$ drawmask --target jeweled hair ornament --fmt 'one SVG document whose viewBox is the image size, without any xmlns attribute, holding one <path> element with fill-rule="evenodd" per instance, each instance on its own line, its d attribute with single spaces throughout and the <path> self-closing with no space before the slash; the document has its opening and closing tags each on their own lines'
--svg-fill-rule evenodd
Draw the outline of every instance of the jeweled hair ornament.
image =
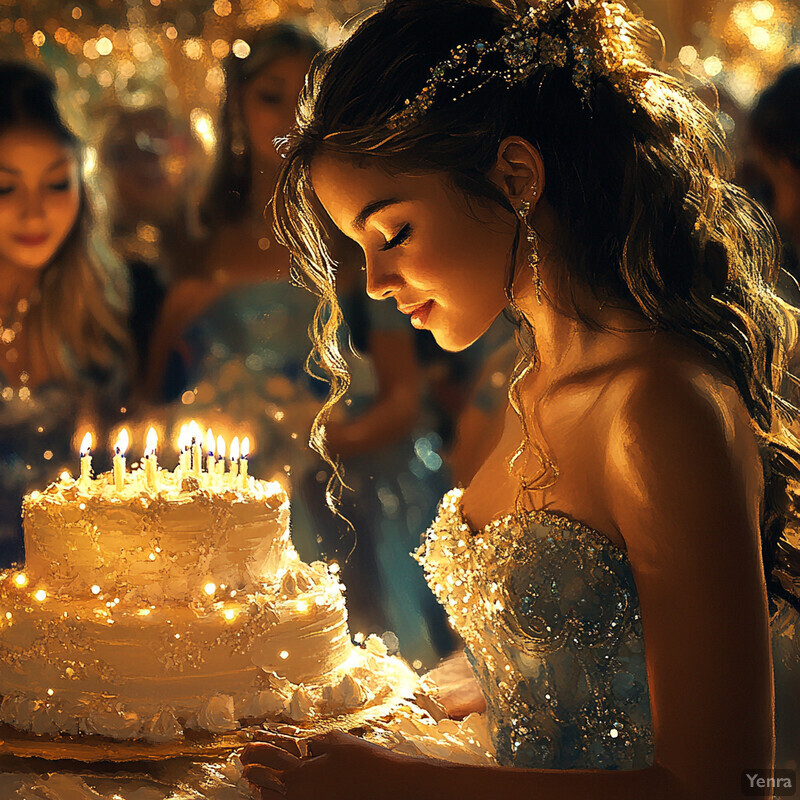
<svg viewBox="0 0 800 800">
<path fill-rule="evenodd" d="M 640 40 L 643 20 L 622 4 L 595 0 L 541 0 L 515 18 L 498 40 L 492 43 L 481 40 L 455 47 L 447 58 L 435 66 L 421 91 L 415 98 L 406 100 L 404 108 L 389 119 L 389 127 L 398 131 L 413 126 L 434 106 L 446 86 L 450 91 L 450 100 L 455 102 L 479 90 L 494 80 L 502 81 L 508 86 L 524 82 L 537 70 L 547 71 L 559 68 L 571 68 L 573 83 L 581 93 L 583 101 L 589 103 L 592 88 L 599 76 L 611 79 L 615 88 L 634 96 L 637 91 L 635 76 L 645 68 Z"/>
</svg>

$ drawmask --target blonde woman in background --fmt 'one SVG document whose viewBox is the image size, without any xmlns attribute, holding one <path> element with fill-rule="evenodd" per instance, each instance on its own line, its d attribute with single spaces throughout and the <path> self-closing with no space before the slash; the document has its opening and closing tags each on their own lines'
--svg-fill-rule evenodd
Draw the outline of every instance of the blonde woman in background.
<svg viewBox="0 0 800 800">
<path fill-rule="evenodd" d="M 101 243 L 82 176 L 80 144 L 60 116 L 55 99 L 55 86 L 50 78 L 27 64 L 0 64 L 0 397 L 0 559 L 5 565 L 23 556 L 19 524 L 21 497 L 30 487 L 40 486 L 66 466 L 78 418 L 91 421 L 97 433 L 121 403 L 125 378 L 121 366 L 129 348 L 125 320 L 126 286 L 120 263 Z"/>
</svg>

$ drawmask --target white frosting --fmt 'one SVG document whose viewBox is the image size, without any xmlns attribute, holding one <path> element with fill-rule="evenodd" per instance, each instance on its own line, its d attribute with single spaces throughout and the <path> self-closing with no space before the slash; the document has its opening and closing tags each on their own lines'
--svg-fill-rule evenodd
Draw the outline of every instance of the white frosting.
<svg viewBox="0 0 800 800">
<path fill-rule="evenodd" d="M 366 651 L 375 656 L 383 657 L 388 654 L 388 648 L 380 637 L 373 634 L 367 637 L 365 644 Z"/>
<path fill-rule="evenodd" d="M 162 599 L 186 600 L 210 581 L 241 590 L 274 578 L 293 551 L 288 534 L 289 502 L 279 485 L 250 479 L 247 490 L 201 488 L 194 479 L 179 490 L 172 473 L 164 473 L 162 490 L 155 494 L 132 482 L 117 494 L 102 477 L 86 486 L 74 481 L 62 481 L 26 498 L 23 508 L 25 523 L 26 570 L 31 579 L 76 596 L 88 595 L 93 585 L 121 597 L 129 594 L 155 602 Z"/>
<path fill-rule="evenodd" d="M 274 692 L 268 690 L 256 693 L 242 708 L 242 716 L 245 718 L 275 718 L 280 716 L 285 710 L 288 698 Z"/>
<path fill-rule="evenodd" d="M 309 720 L 314 714 L 314 708 L 315 704 L 312 696 L 304 686 L 299 686 L 292 695 L 285 708 L 285 716 L 289 719 L 296 722 L 303 722 Z"/>
<path fill-rule="evenodd" d="M 382 744 L 401 754 L 447 760 L 456 763 L 476 765 L 496 765 L 487 715 L 474 713 L 460 721 L 446 719 L 436 722 L 421 709 L 413 704 L 407 706 L 401 706 L 391 720 L 378 726 L 377 737 Z"/>
<path fill-rule="evenodd" d="M 355 678 L 347 672 L 337 686 L 326 686 L 323 692 L 323 698 L 327 708 L 334 713 L 354 710 L 364 705 L 371 697 L 371 693 Z"/>
<path fill-rule="evenodd" d="M 198 711 L 196 717 L 196 727 L 215 733 L 222 733 L 229 732 L 238 728 L 238 723 L 234 715 L 234 705 L 233 698 L 228 695 L 217 694 L 209 698 Z"/>
<path fill-rule="evenodd" d="M 165 708 L 158 712 L 145 723 L 142 729 L 142 738 L 148 741 L 155 742 L 161 742 L 170 741 L 178 738 L 183 735 L 183 727 L 179 722 L 171 709 Z"/>
<path fill-rule="evenodd" d="M 102 478 L 86 485 L 65 480 L 27 498 L 24 505 L 27 556 L 24 581 L 14 571 L 0 574 L 0 720 L 44 736 L 60 732 L 94 734 L 117 739 L 140 738 L 155 742 L 179 738 L 188 726 L 219 733 L 234 730 L 241 719 L 281 719 L 300 722 L 323 713 L 343 713 L 372 703 L 379 704 L 394 693 L 413 694 L 417 676 L 400 660 L 388 656 L 381 640 L 371 636 L 363 649 L 350 643 L 341 584 L 324 563 L 303 564 L 289 540 L 288 501 L 279 486 L 250 479 L 244 486 L 221 488 L 189 481 L 179 485 L 172 473 L 163 473 L 161 491 L 154 493 L 132 483 L 119 494 Z"/>
<path fill-rule="evenodd" d="M 81 732 L 88 735 L 96 734 L 118 740 L 135 738 L 141 730 L 142 724 L 138 714 L 134 712 L 113 708 L 91 711 L 81 723 Z"/>
</svg>

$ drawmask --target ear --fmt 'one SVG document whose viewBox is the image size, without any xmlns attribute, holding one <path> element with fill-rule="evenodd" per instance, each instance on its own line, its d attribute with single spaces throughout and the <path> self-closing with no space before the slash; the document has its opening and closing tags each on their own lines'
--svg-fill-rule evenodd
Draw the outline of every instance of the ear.
<svg viewBox="0 0 800 800">
<path fill-rule="evenodd" d="M 505 139 L 500 143 L 496 161 L 488 175 L 489 179 L 500 189 L 514 208 L 518 208 L 521 202 L 528 201 L 534 209 L 543 192 L 545 178 L 543 161 L 540 153 L 532 144 L 522 137 L 512 136 Z"/>
</svg>

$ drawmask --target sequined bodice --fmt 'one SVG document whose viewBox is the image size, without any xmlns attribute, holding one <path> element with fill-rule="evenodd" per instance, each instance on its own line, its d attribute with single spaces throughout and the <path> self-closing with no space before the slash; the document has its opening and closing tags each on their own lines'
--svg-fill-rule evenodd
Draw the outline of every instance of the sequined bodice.
<svg viewBox="0 0 800 800">
<path fill-rule="evenodd" d="M 653 763 L 652 725 L 638 594 L 627 555 L 603 535 L 564 516 L 538 511 L 496 519 L 480 531 L 471 531 L 461 511 L 462 489 L 445 494 L 437 516 L 416 556 L 423 565 L 429 585 L 448 612 L 452 625 L 466 642 L 468 656 L 484 692 L 498 763 L 507 766 L 559 769 L 641 769 Z"/>
</svg>

